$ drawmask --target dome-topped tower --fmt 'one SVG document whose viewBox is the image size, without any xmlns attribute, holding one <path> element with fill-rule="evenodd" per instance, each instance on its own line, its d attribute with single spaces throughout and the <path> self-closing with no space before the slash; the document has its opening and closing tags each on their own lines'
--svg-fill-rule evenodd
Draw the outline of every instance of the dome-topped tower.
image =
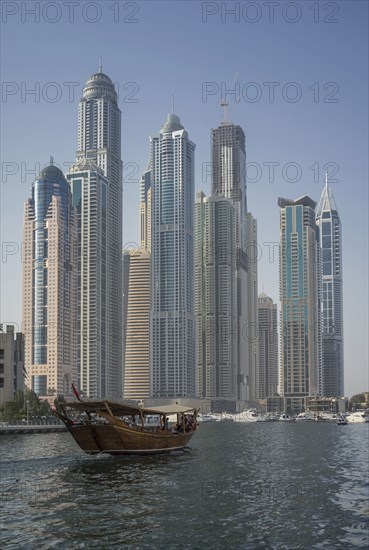
<svg viewBox="0 0 369 550">
<path fill-rule="evenodd" d="M 118 329 L 122 324 L 122 259 L 122 171 L 121 148 L 121 115 L 113 82 L 103 71 L 100 60 L 99 70 L 88 79 L 84 87 L 78 110 L 78 145 L 76 157 L 76 166 L 72 169 L 70 179 L 73 190 L 74 203 L 78 204 L 81 227 L 95 228 L 83 236 L 84 249 L 89 250 L 97 259 L 87 259 L 82 255 L 79 260 L 87 277 L 100 282 L 92 285 L 83 284 L 78 304 L 82 317 L 81 334 L 78 352 L 80 369 L 80 388 L 91 398 L 121 398 L 122 333 Z M 87 320 L 83 312 L 90 311 L 91 303 L 97 304 L 93 318 L 99 323 L 99 338 L 91 338 Z"/>
<path fill-rule="evenodd" d="M 54 164 L 50 164 L 42 169 L 37 179 L 38 180 L 47 180 L 52 182 L 54 181 L 65 180 L 63 172 L 56 166 Z"/>
<path fill-rule="evenodd" d="M 110 78 L 106 74 L 99 72 L 94 74 L 89 78 L 84 87 L 83 92 L 83 99 L 93 99 L 101 97 L 106 96 L 110 99 L 116 103 L 117 101 L 117 95 L 115 90 L 114 85 Z"/>
<path fill-rule="evenodd" d="M 166 133 L 172 133 L 172 132 L 184 129 L 184 128 L 181 124 L 180 119 L 178 116 L 173 113 L 171 113 L 167 115 L 167 119 L 163 125 L 162 126 L 160 132 L 161 134 Z"/>
</svg>

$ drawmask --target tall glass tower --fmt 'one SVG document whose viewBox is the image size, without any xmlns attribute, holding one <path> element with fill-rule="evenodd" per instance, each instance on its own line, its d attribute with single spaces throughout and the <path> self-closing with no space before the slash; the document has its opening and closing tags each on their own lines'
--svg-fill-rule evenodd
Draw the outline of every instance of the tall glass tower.
<svg viewBox="0 0 369 550">
<path fill-rule="evenodd" d="M 246 162 L 245 135 L 243 130 L 240 126 L 224 120 L 219 127 L 212 129 L 212 195 L 217 196 L 224 196 L 232 201 L 235 211 L 236 239 L 236 286 L 237 290 L 235 307 L 237 312 L 237 340 L 238 344 L 237 359 L 237 399 L 244 401 L 254 401 L 257 397 L 255 393 L 257 369 L 257 334 L 251 334 L 257 330 L 257 264 L 247 254 L 247 250 L 253 250 L 256 243 L 256 220 L 247 215 L 246 180 Z"/>
<path fill-rule="evenodd" d="M 273 300 L 263 292 L 258 297 L 258 311 L 259 333 L 258 345 L 259 347 L 259 399 L 263 399 L 277 395 L 278 383 L 278 318 L 277 305 L 273 303 Z"/>
<path fill-rule="evenodd" d="M 316 223 L 319 228 L 319 237 L 322 250 L 322 305 L 323 319 L 322 323 L 323 335 L 323 356 L 322 391 L 325 396 L 339 397 L 344 395 L 344 361 L 343 328 L 342 271 L 342 261 L 341 224 L 333 194 L 326 176 L 326 183 L 316 210 Z"/>
<path fill-rule="evenodd" d="M 305 406 L 304 397 L 318 395 L 321 389 L 321 326 L 320 303 L 321 276 L 320 267 L 320 249 L 317 228 L 315 222 L 315 202 L 307 196 L 294 200 L 278 198 L 280 210 L 280 287 L 281 309 L 281 391 L 286 400 L 287 411 L 294 413 L 302 410 Z"/>
<path fill-rule="evenodd" d="M 96 196 L 89 195 L 88 190 L 89 185 L 85 177 L 82 185 L 85 189 L 82 199 L 81 227 L 85 228 L 89 225 L 97 228 L 101 226 L 102 232 L 92 232 L 86 237 L 84 253 L 88 256 L 96 246 L 101 262 L 100 271 L 87 273 L 87 279 L 81 282 L 79 307 L 81 312 L 80 318 L 84 319 L 82 313 L 95 303 L 100 313 L 98 318 L 91 318 L 81 325 L 80 361 L 86 360 L 89 355 L 96 365 L 95 372 L 97 379 L 93 382 L 88 369 L 81 388 L 91 397 L 121 398 L 122 394 L 122 172 L 121 149 L 121 112 L 118 106 L 117 95 L 113 83 L 100 67 L 99 72 L 91 76 L 84 87 L 78 110 L 78 137 L 77 164 L 73 171 L 73 179 L 81 179 L 81 173 L 85 172 L 87 178 L 93 178 L 96 182 L 93 187 Z M 96 342 L 90 347 L 86 339 L 92 322 L 97 327 Z M 98 243 L 106 234 L 106 242 L 101 248 Z M 97 166 L 90 168 L 85 165 L 86 161 Z M 76 185 L 72 187 L 78 194 L 80 186 Z M 82 198 L 74 195 L 75 204 Z M 95 168 L 101 169 L 101 175 Z"/>
<path fill-rule="evenodd" d="M 246 245 L 246 227 L 244 222 L 247 210 L 246 183 L 246 164 L 245 135 L 243 129 L 238 125 L 225 121 L 218 127 L 212 130 L 212 194 L 217 196 L 222 195 L 232 200 L 237 212 L 237 246 L 245 251 Z"/>
<path fill-rule="evenodd" d="M 195 144 L 189 139 L 186 131 L 175 114 L 169 114 L 166 121 L 161 128 L 159 136 L 151 139 L 150 169 L 151 173 L 152 193 L 151 245 L 152 261 L 151 290 L 151 315 L 150 338 L 151 344 L 150 392 L 152 397 L 157 398 L 193 397 L 196 393 L 195 368 L 195 325 L 194 302 L 194 158 Z"/>
<path fill-rule="evenodd" d="M 63 394 L 69 395 L 71 388 L 71 383 L 76 380 L 77 367 L 76 316 L 77 265 L 75 252 L 77 220 L 69 186 L 62 172 L 55 165 L 51 164 L 44 168 L 33 184 L 30 197 L 25 204 L 23 236 L 24 249 L 23 266 L 23 330 L 25 334 L 25 367 L 29 374 L 27 382 L 32 390 L 40 396 Z"/>
<path fill-rule="evenodd" d="M 237 298 L 236 275 L 236 235 L 235 210 L 232 201 L 222 196 L 207 197 L 201 192 L 197 192 L 195 208 L 195 282 L 196 294 L 195 305 L 196 311 L 198 392 L 200 397 L 230 400 L 237 400 L 237 351 Z"/>
</svg>

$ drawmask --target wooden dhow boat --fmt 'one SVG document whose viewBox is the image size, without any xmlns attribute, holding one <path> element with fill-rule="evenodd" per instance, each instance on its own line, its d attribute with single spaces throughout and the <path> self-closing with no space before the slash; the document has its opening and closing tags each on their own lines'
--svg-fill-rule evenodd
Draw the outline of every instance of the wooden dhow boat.
<svg viewBox="0 0 369 550">
<path fill-rule="evenodd" d="M 198 425 L 196 409 L 176 404 L 172 405 L 144 408 L 137 405 L 116 402 L 108 400 L 93 400 L 89 401 L 71 401 L 59 404 L 53 411 L 54 415 L 63 421 L 68 430 L 82 450 L 89 454 L 95 454 L 104 453 L 113 455 L 136 454 L 156 454 L 169 452 L 182 449 L 187 445 L 197 429 Z M 169 425 L 169 415 L 176 415 L 177 423 Z"/>
</svg>

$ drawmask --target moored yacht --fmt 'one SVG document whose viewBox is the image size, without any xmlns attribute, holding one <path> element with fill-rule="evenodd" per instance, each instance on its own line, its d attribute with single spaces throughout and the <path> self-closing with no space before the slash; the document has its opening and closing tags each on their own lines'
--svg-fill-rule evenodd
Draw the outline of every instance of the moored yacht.
<svg viewBox="0 0 369 550">
<path fill-rule="evenodd" d="M 347 416 L 347 419 L 349 423 L 360 423 L 369 422 L 369 417 L 366 412 L 367 411 L 361 410 L 353 412 Z"/>
<path fill-rule="evenodd" d="M 299 413 L 296 418 L 296 421 L 312 421 L 314 420 L 314 416 L 309 412 L 308 411 L 300 413 Z"/>
<path fill-rule="evenodd" d="M 278 420 L 281 421 L 291 421 L 291 417 L 284 413 L 280 415 Z"/>
<path fill-rule="evenodd" d="M 255 422 L 259 420 L 260 416 L 256 409 L 249 409 L 233 415 L 233 418 L 235 422 Z"/>
<path fill-rule="evenodd" d="M 201 423 L 202 422 L 216 422 L 220 420 L 221 419 L 217 416 L 209 413 L 210 414 L 198 414 L 197 420 Z"/>
</svg>

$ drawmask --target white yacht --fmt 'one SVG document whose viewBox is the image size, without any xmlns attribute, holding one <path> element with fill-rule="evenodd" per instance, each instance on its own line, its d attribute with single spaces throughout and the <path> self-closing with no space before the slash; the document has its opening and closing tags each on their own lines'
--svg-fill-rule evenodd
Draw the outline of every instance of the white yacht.
<svg viewBox="0 0 369 550">
<path fill-rule="evenodd" d="M 369 417 L 366 412 L 367 411 L 361 410 L 353 412 L 347 416 L 347 419 L 348 423 L 358 423 L 369 422 Z"/>
<path fill-rule="evenodd" d="M 218 417 L 212 414 L 199 414 L 197 418 L 198 422 L 215 422 L 220 420 Z"/>
<path fill-rule="evenodd" d="M 233 418 L 235 422 L 255 422 L 259 420 L 260 416 L 256 409 L 249 409 L 233 415 Z"/>
<path fill-rule="evenodd" d="M 281 421 L 291 421 L 291 418 L 286 414 L 284 413 L 280 415 L 278 420 Z"/>
<path fill-rule="evenodd" d="M 314 420 L 314 416 L 309 412 L 301 412 L 303 413 L 299 413 L 296 418 L 296 421 L 312 421 Z"/>
</svg>

